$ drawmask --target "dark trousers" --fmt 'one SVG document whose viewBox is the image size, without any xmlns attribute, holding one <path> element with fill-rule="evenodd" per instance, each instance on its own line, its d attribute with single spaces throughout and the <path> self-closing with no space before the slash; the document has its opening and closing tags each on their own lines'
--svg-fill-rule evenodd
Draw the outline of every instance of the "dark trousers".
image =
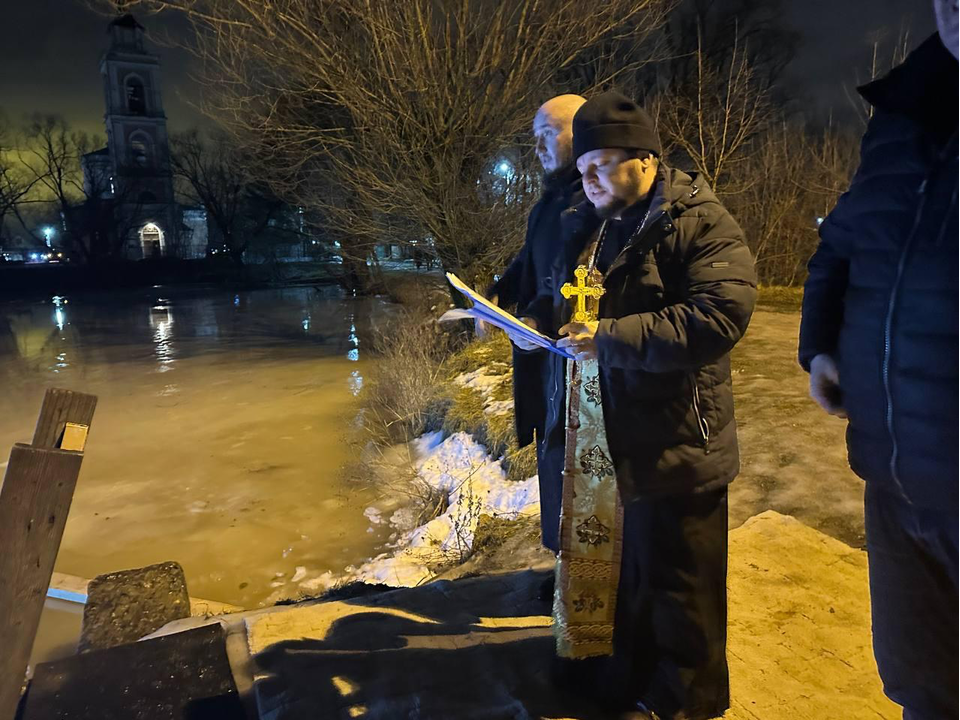
<svg viewBox="0 0 960 720">
<path fill-rule="evenodd" d="M 614 662 L 617 682 L 631 700 L 639 700 L 665 720 L 669 718 L 705 719 L 721 716 L 729 705 L 729 684 L 726 654 L 727 488 L 717 491 L 634 501 L 625 507 L 623 556 L 616 621 Z"/>
<path fill-rule="evenodd" d="M 868 481 L 865 496 L 865 517 L 872 613 L 874 651 L 886 695 L 904 708 L 904 720 L 952 720 L 958 717 L 958 521 L 955 508 L 945 508 L 943 512 L 914 508 L 898 497 L 881 489 L 875 489 Z"/>
<path fill-rule="evenodd" d="M 541 514 L 541 526 L 542 544 L 555 553 L 559 553 L 559 530 L 562 494 L 562 477 L 564 461 L 564 428 L 562 424 L 542 438 L 537 434 L 537 459 Z"/>
</svg>

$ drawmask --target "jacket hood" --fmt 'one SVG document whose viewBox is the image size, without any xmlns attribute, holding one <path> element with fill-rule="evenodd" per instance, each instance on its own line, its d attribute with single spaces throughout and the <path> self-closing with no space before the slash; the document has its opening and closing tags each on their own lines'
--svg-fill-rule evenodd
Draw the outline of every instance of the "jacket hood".
<svg viewBox="0 0 960 720">
<path fill-rule="evenodd" d="M 860 95 L 874 107 L 885 111 L 908 116 L 942 140 L 948 138 L 957 131 L 958 113 L 955 95 L 958 82 L 958 62 L 945 48 L 938 34 L 934 33 L 912 52 L 903 62 L 881 78 L 857 88 Z M 951 93 L 955 100 L 949 100 Z"/>
</svg>

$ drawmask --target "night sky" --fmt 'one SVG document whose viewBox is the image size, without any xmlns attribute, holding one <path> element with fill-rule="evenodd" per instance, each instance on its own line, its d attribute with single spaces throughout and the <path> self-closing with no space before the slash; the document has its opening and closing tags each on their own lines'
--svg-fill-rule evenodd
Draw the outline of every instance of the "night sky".
<svg viewBox="0 0 960 720">
<path fill-rule="evenodd" d="M 62 114 L 77 128 L 102 134 L 103 99 L 97 60 L 106 43 L 106 19 L 87 8 L 80 0 L 4 0 L 3 20 L 5 28 L 0 46 L 0 107 L 10 120 L 18 123 L 26 113 L 37 112 Z M 801 34 L 801 46 L 786 78 L 811 107 L 812 115 L 832 108 L 836 117 L 850 117 L 850 107 L 843 88 L 855 85 L 855 67 L 860 66 L 862 78 L 869 57 L 870 37 L 879 31 L 894 40 L 902 28 L 910 28 L 911 48 L 935 30 L 932 2 L 921 0 L 787 0 L 785 24 Z M 190 76 L 191 57 L 181 50 L 153 47 L 160 53 L 163 64 L 164 101 L 171 131 L 181 130 L 204 121 L 191 103 L 197 101 L 198 87 Z M 154 28 L 173 33 L 185 31 L 185 25 L 175 19 L 141 18 L 148 30 Z"/>
</svg>

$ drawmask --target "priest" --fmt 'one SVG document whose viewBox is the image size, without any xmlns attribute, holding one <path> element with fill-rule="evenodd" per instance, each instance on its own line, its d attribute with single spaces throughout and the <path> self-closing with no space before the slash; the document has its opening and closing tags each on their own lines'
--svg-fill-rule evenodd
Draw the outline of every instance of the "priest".
<svg viewBox="0 0 960 720">
<path fill-rule="evenodd" d="M 598 678 L 616 683 L 603 692 L 623 705 L 624 718 L 698 720 L 722 716 L 729 703 L 726 633 L 727 487 L 740 470 L 729 355 L 747 328 L 757 295 L 753 260 L 740 229 L 700 174 L 677 171 L 661 162 L 661 143 L 651 115 L 630 99 L 612 90 L 588 100 L 573 117 L 573 150 L 587 200 L 564 216 L 564 248 L 555 265 L 552 297 L 542 296 L 527 309 L 535 326 L 560 328 L 558 345 L 577 359 L 566 372 L 567 406 L 548 415 L 566 424 L 566 450 L 555 619 L 559 654 L 570 659 L 610 656 Z M 580 664 L 585 672 L 597 669 L 594 662 Z"/>
</svg>

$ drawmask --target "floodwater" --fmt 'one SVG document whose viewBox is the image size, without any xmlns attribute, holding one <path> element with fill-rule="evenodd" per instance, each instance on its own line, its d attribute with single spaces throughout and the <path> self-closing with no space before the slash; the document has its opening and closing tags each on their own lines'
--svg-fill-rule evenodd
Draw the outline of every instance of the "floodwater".
<svg viewBox="0 0 960 720">
<path fill-rule="evenodd" d="M 375 554 L 386 539 L 371 530 L 363 511 L 375 498 L 373 490 L 350 479 L 342 470 L 351 457 L 344 440 L 357 416 L 371 323 L 388 321 L 391 308 L 383 301 L 341 297 L 337 291 L 311 288 L 233 292 L 220 289 L 176 290 L 160 287 L 141 291 L 0 303 L 0 466 L 13 442 L 29 442 L 45 388 L 61 387 L 93 394 L 99 398 L 80 476 L 56 565 L 59 572 L 90 578 L 98 574 L 172 560 L 183 566 L 191 596 L 254 608 L 291 583 L 300 566 L 309 572 L 340 571 Z"/>
</svg>

